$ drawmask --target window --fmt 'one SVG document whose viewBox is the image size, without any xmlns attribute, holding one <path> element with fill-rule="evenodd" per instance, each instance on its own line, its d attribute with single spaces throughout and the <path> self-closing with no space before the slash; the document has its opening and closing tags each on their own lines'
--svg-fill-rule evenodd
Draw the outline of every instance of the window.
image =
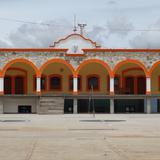
<svg viewBox="0 0 160 160">
<path fill-rule="evenodd" d="M 91 89 L 93 86 L 93 90 L 99 90 L 100 86 L 99 85 L 99 76 L 95 75 L 91 76 L 89 76 L 88 79 L 88 90 L 92 90 Z"/>
<path fill-rule="evenodd" d="M 73 92 L 73 76 L 70 76 L 69 79 L 69 90 L 72 90 Z M 81 76 L 78 76 L 78 91 L 82 90 L 81 89 Z"/>
<path fill-rule="evenodd" d="M 61 90 L 62 86 L 61 88 L 61 76 L 59 75 L 54 75 L 50 77 L 50 90 Z"/>
</svg>

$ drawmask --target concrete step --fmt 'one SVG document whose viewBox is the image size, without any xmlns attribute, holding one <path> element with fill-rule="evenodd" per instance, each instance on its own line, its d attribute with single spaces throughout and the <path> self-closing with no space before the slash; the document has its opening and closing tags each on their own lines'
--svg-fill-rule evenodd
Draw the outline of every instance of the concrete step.
<svg viewBox="0 0 160 160">
<path fill-rule="evenodd" d="M 64 113 L 63 110 L 48 110 L 48 113 L 51 114 L 63 114 Z"/>
<path fill-rule="evenodd" d="M 48 108 L 49 111 L 49 109 L 52 110 L 63 110 L 65 108 L 61 107 L 49 106 L 39 106 L 42 108 Z"/>
<path fill-rule="evenodd" d="M 61 97 L 51 97 L 53 96 L 49 97 L 48 96 L 44 97 L 41 97 L 40 100 L 40 113 L 43 114 L 63 114 L 64 112 L 64 99 Z"/>
</svg>

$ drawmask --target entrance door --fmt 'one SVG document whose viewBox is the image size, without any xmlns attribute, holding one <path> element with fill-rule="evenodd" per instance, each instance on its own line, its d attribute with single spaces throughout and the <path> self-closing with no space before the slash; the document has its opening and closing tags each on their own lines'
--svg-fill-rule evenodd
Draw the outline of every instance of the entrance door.
<svg viewBox="0 0 160 160">
<path fill-rule="evenodd" d="M 128 94 L 134 94 L 134 78 L 132 77 L 126 77 L 125 80 L 125 93 Z"/>
<path fill-rule="evenodd" d="M 11 94 L 12 92 L 12 82 L 11 77 L 5 77 L 4 80 L 4 93 L 7 94 Z"/>
<path fill-rule="evenodd" d="M 24 94 L 24 77 L 19 76 L 15 78 L 15 94 Z"/>
<path fill-rule="evenodd" d="M 146 78 L 144 77 L 138 77 L 137 82 L 137 88 L 138 86 L 137 90 L 138 88 L 137 93 L 140 94 L 145 94 L 146 90 Z"/>
</svg>

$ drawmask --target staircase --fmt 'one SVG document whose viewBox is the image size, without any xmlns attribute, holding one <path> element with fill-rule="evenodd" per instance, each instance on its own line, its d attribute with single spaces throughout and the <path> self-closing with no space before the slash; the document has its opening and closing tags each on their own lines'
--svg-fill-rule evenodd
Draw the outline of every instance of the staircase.
<svg viewBox="0 0 160 160">
<path fill-rule="evenodd" d="M 63 114 L 64 112 L 64 98 L 55 96 L 41 96 L 40 99 L 39 115 L 40 114 Z"/>
</svg>

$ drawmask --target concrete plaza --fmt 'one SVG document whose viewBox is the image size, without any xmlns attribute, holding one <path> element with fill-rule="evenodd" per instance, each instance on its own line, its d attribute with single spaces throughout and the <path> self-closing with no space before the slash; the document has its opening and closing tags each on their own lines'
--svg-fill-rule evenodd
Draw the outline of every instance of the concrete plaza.
<svg viewBox="0 0 160 160">
<path fill-rule="evenodd" d="M 8 114 L 4 115 L 0 115 L 0 160 L 160 160 L 160 115 L 156 114 L 101 114 L 94 116 L 88 114 L 84 115 L 80 114 L 74 115 L 38 115 L 34 114 L 28 115 L 15 114 L 15 115 Z"/>
</svg>

